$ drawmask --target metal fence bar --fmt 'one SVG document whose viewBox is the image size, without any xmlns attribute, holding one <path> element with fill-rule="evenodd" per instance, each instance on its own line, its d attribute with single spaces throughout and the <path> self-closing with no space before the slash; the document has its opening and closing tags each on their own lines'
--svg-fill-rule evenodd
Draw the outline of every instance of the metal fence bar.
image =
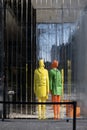
<svg viewBox="0 0 87 130">
<path fill-rule="evenodd" d="M 78 103 L 74 102 L 73 103 L 73 130 L 76 130 L 76 104 Z"/>
<path fill-rule="evenodd" d="M 73 130 L 76 130 L 76 106 L 77 102 L 76 101 L 68 102 L 18 102 L 4 101 L 0 101 L 0 104 L 4 104 L 2 105 L 9 104 L 27 104 L 32 105 L 45 104 L 49 105 L 58 104 L 62 105 L 63 104 L 72 104 L 73 106 Z M 2 117 L 2 121 L 4 121 L 4 117 L 3 115 Z M 3 114 L 4 116 L 4 111 L 3 110 Z"/>
</svg>

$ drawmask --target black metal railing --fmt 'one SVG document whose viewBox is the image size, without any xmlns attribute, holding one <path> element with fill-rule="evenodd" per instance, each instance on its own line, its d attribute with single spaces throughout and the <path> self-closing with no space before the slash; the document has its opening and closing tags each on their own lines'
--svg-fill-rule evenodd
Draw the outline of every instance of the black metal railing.
<svg viewBox="0 0 87 130">
<path fill-rule="evenodd" d="M 56 104 L 65 105 L 63 104 L 67 105 L 71 105 L 69 104 L 73 105 L 73 130 L 76 130 L 76 108 L 77 102 L 76 101 L 68 102 L 15 102 L 11 101 L 13 102 L 9 101 L 0 101 L 0 104 L 3 104 L 3 109 L 6 104 L 7 104 L 11 105 L 9 104 L 19 104 L 32 105 L 37 105 L 41 104 L 50 105 Z M 5 119 L 4 114 L 4 108 L 3 110 L 2 117 L 2 121 L 6 120 Z"/>
</svg>

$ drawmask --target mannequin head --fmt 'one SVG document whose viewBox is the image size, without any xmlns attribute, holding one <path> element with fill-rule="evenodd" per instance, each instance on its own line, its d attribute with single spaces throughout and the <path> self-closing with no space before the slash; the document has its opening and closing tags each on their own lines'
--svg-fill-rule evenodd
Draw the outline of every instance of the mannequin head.
<svg viewBox="0 0 87 130">
<path fill-rule="evenodd" d="M 57 68 L 58 66 L 58 61 L 56 60 L 54 60 L 51 65 L 52 68 Z"/>
<path fill-rule="evenodd" d="M 44 61 L 45 60 L 41 59 L 39 61 L 39 67 L 44 67 L 45 65 L 44 66 Z"/>
</svg>

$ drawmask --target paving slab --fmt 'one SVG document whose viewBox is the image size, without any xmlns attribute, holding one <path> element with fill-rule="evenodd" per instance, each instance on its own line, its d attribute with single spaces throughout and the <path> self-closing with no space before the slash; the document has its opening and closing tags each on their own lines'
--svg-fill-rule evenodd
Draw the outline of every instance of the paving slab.
<svg viewBox="0 0 87 130">
<path fill-rule="evenodd" d="M 73 120 L 71 120 L 71 119 L 67 121 L 68 120 L 58 120 L 48 119 L 44 120 L 32 119 L 5 119 L 4 121 L 0 120 L 0 130 L 73 130 Z M 76 121 L 76 130 L 87 130 L 87 120 L 80 120 L 82 119 Z"/>
</svg>

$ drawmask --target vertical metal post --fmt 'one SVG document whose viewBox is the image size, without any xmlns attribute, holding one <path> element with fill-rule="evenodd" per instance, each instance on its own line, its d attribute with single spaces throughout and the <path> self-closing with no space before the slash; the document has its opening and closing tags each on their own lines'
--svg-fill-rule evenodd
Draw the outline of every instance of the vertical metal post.
<svg viewBox="0 0 87 130">
<path fill-rule="evenodd" d="M 26 103 L 28 100 L 28 92 L 27 94 L 28 86 L 28 0 L 26 0 Z M 27 110 L 28 106 L 26 104 L 26 115 L 28 113 Z"/>
<path fill-rule="evenodd" d="M 33 40 L 32 42 L 33 38 L 32 34 L 33 32 L 32 33 L 33 28 L 32 24 L 33 24 L 32 18 L 33 16 L 32 7 L 33 6 L 29 5 L 30 6 L 30 11 L 31 15 L 30 13 L 31 19 L 30 23 L 31 27 L 31 38 L 30 36 L 31 40 L 31 44 L 30 42 L 31 46 L 31 52 L 30 65 L 31 70 L 30 73 L 31 71 L 30 76 L 31 80 L 30 78 L 31 82 L 30 80 L 31 86 L 31 95 L 30 100 L 32 103 L 32 62 L 33 64 L 32 59 L 32 46 L 33 48 L 32 44 Z M 32 114 L 32 104 L 30 107 L 31 108 L 30 111 L 31 109 L 30 113 Z M 29 4 L 32 2 L 30 0 L 30 3 Z"/>
<path fill-rule="evenodd" d="M 64 93 L 64 69 L 61 70 L 62 80 L 62 99 L 63 101 Z"/>
<path fill-rule="evenodd" d="M 76 104 L 77 104 L 75 100 L 73 103 L 73 130 L 76 130 Z"/>
<path fill-rule="evenodd" d="M 13 59 L 14 61 L 13 54 L 14 56 L 13 45 L 14 43 L 13 34 L 11 36 L 11 69 L 10 67 L 11 71 L 11 88 L 13 91 Z M 13 5 L 14 7 L 13 3 L 13 0 L 11 0 L 11 7 L 13 11 Z M 13 32 L 13 26 L 11 27 L 12 29 Z M 13 106 L 13 105 L 12 104 L 12 106 Z"/>
<path fill-rule="evenodd" d="M 18 72 L 18 30 L 17 30 L 17 36 L 16 36 L 16 101 L 18 101 L 18 93 L 17 92 L 18 91 L 18 73 L 20 73 Z M 18 20 L 18 0 L 16 0 L 17 9 L 16 9 L 16 16 Z M 16 114 L 18 112 L 18 104 L 16 104 Z M 18 22 L 18 21 L 17 21 Z M 18 23 L 17 24 L 18 24 Z"/>
<path fill-rule="evenodd" d="M 71 94 L 71 61 L 69 60 L 67 60 L 67 74 L 68 86 L 68 94 L 70 100 Z"/>
<path fill-rule="evenodd" d="M 5 14 L 6 8 L 6 4 L 4 0 L 1 0 L 2 12 L 2 21 L 1 19 L 2 23 L 2 44 L 1 42 L 2 46 L 1 50 L 2 48 L 1 54 L 2 52 L 1 57 L 3 59 L 0 59 L 2 61 L 1 66 L 1 70 L 2 68 L 1 73 L 2 71 L 1 76 L 1 82 L 3 94 L 0 95 L 3 97 L 2 101 L 3 99 L 3 103 L 5 100 L 5 91 L 4 78 L 3 80 L 4 76 L 3 74 L 5 73 L 3 72 L 4 70 L 3 66 L 5 65 L 3 65 L 4 61 L 4 54 L 3 56 L 4 52 L 4 35 L 5 27 L 4 29 L 5 25 Z M 4 102 L 3 105 L 2 112 L 3 110 L 2 115 L 2 121 L 4 121 L 5 115 L 6 114 L 5 111 L 5 104 Z"/>
<path fill-rule="evenodd" d="M 56 60 L 60 60 L 58 58 L 58 50 L 57 41 L 58 43 L 57 38 L 57 24 L 56 22 L 55 29 L 55 41 L 56 45 L 55 56 Z"/>
<path fill-rule="evenodd" d="M 20 54 L 21 52 L 20 58 L 21 62 L 20 63 L 20 87 L 21 91 L 20 89 L 21 93 L 20 95 L 21 103 L 23 99 L 22 98 L 22 86 L 23 88 L 22 81 L 22 70 L 23 72 L 22 63 L 22 49 L 23 39 L 22 41 L 23 33 L 22 35 L 23 31 L 22 33 L 23 26 L 22 28 L 23 24 L 23 0 L 21 0 L 21 41 Z M 21 115 L 22 113 L 22 103 L 21 105 Z"/>
</svg>

